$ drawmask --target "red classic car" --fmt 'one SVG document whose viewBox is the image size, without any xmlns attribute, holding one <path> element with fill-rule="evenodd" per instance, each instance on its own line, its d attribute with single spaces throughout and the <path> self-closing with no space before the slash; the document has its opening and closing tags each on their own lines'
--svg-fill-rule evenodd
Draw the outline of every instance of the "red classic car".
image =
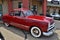
<svg viewBox="0 0 60 40">
<path fill-rule="evenodd" d="M 3 22 L 6 26 L 12 25 L 23 30 L 29 31 L 30 32 L 32 36 L 38 38 L 36 37 L 41 37 L 42 34 L 46 36 L 49 36 L 53 34 L 53 30 L 55 26 L 54 20 L 51 18 L 44 16 L 34 15 L 32 12 L 32 11 L 22 8 L 18 9 L 15 9 L 10 12 L 11 13 L 4 14 L 2 18 Z"/>
</svg>

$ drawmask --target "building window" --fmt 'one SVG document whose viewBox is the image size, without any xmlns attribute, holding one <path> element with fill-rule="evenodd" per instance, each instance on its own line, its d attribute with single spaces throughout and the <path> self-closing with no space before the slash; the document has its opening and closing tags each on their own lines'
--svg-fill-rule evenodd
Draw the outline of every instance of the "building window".
<svg viewBox="0 0 60 40">
<path fill-rule="evenodd" d="M 32 10 L 31 8 L 32 12 L 35 14 L 37 14 L 37 6 L 36 5 L 32 5 L 32 8 L 31 6 Z"/>
<path fill-rule="evenodd" d="M 57 5 L 55 4 L 59 4 L 59 1 L 57 0 L 52 0 L 51 3 Z"/>
<path fill-rule="evenodd" d="M 53 14 L 54 16 L 56 13 L 56 9 L 54 9 Z"/>
<path fill-rule="evenodd" d="M 18 8 L 21 8 L 22 6 L 22 2 L 19 2 L 18 4 Z"/>
<path fill-rule="evenodd" d="M 60 9 L 58 13 L 60 16 Z"/>
<path fill-rule="evenodd" d="M 37 11 L 37 6 L 35 5 L 32 6 L 33 11 Z"/>
<path fill-rule="evenodd" d="M 49 11 L 51 10 L 47 9 L 47 13 L 49 13 Z"/>
</svg>

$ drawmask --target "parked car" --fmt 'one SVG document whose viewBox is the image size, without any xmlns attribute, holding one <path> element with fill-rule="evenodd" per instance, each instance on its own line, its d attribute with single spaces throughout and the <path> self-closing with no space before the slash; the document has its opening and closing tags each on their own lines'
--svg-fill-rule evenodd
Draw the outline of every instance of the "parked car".
<svg viewBox="0 0 60 40">
<path fill-rule="evenodd" d="M 25 30 L 31 33 L 32 36 L 38 38 L 36 37 L 41 37 L 42 35 L 42 34 L 46 36 L 49 36 L 53 34 L 55 32 L 53 32 L 55 25 L 54 19 L 50 18 L 51 17 L 41 16 L 31 13 L 33 12 L 29 10 L 24 8 L 17 8 L 19 9 L 15 9 L 9 13 L 4 14 L 2 18 L 3 21 L 6 27 L 7 26 L 12 25 L 23 30 Z"/>
<path fill-rule="evenodd" d="M 48 13 L 45 15 L 48 17 L 53 17 Z M 43 16 L 45 14 L 39 14 Z"/>
<path fill-rule="evenodd" d="M 2 34 L 0 32 L 0 40 L 4 40 L 4 38 Z"/>
<path fill-rule="evenodd" d="M 54 13 L 49 14 L 55 19 L 60 19 L 60 14 L 56 13 L 52 14 Z"/>
</svg>

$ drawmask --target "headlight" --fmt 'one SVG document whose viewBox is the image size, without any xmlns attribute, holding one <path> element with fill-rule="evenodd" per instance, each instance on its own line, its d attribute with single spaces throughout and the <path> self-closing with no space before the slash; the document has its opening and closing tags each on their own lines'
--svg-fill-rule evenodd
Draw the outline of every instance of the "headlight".
<svg viewBox="0 0 60 40">
<path fill-rule="evenodd" d="M 50 26 L 50 21 L 48 24 L 48 29 Z"/>
<path fill-rule="evenodd" d="M 0 40 L 2 40 L 1 37 Z"/>
</svg>

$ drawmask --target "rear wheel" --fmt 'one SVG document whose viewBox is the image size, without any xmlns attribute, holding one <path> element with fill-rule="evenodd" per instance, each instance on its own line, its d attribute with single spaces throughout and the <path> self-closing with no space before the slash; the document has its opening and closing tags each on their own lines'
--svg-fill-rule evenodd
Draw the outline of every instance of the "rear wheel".
<svg viewBox="0 0 60 40">
<path fill-rule="evenodd" d="M 40 37 L 41 37 L 42 33 L 41 29 L 37 27 L 36 28 L 35 26 L 31 28 L 30 31 L 30 32 L 32 36 L 37 38 Z"/>
<path fill-rule="evenodd" d="M 4 24 L 7 28 L 9 25 L 8 23 L 4 23 Z"/>
</svg>

